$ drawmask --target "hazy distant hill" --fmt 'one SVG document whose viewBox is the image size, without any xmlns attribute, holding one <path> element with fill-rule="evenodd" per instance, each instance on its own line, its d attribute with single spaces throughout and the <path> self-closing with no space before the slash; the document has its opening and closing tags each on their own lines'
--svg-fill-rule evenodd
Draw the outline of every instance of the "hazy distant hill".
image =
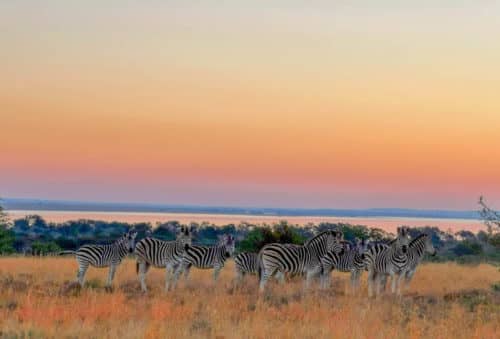
<svg viewBox="0 0 500 339">
<path fill-rule="evenodd" d="M 351 217 L 404 217 L 425 218 L 470 219 L 478 219 L 478 213 L 474 211 L 425 210 L 390 208 L 358 209 L 311 209 L 289 208 L 256 208 L 209 206 L 190 206 L 137 203 L 114 203 L 71 201 L 5 198 L 2 202 L 4 206 L 7 210 L 40 210 L 63 211 L 89 211 L 128 212 L 148 212 L 181 213 L 226 214 L 259 215 L 294 216 L 328 216 Z"/>
</svg>

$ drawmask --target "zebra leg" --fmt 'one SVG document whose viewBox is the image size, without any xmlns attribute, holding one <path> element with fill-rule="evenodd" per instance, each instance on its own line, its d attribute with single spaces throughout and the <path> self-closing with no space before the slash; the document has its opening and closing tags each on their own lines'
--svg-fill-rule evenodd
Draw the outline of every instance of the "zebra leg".
<svg viewBox="0 0 500 339">
<path fill-rule="evenodd" d="M 284 284 L 285 282 L 285 274 L 281 271 L 278 270 L 275 274 L 275 277 L 280 284 Z"/>
<path fill-rule="evenodd" d="M 264 292 L 266 283 L 270 276 L 270 275 L 267 270 L 263 267 L 262 266 L 262 270 L 259 285 L 259 292 L 262 293 Z"/>
<path fill-rule="evenodd" d="M 384 274 L 382 273 L 375 273 L 375 280 L 374 278 L 375 285 L 375 295 L 377 299 L 380 295 L 381 284 L 383 279 L 384 279 Z"/>
<path fill-rule="evenodd" d="M 167 264 L 165 267 L 165 291 L 167 291 L 169 290 L 170 280 L 171 280 L 170 275 L 171 277 L 170 273 L 175 269 L 173 269 L 173 265 Z"/>
<path fill-rule="evenodd" d="M 191 264 L 187 264 L 184 268 L 183 270 L 184 272 L 184 278 L 186 282 L 188 279 L 188 278 L 190 271 L 192 265 Z"/>
<path fill-rule="evenodd" d="M 391 274 L 391 293 L 394 294 L 396 293 L 396 289 L 398 281 L 399 281 L 399 277 L 402 277 L 399 274 L 397 280 L 395 274 Z"/>
<path fill-rule="evenodd" d="M 140 261 L 139 264 L 139 278 L 141 286 L 141 290 L 144 292 L 147 292 L 147 287 L 145 281 L 146 273 L 147 271 L 146 264 L 144 261 Z"/>
<path fill-rule="evenodd" d="M 235 269 L 236 273 L 236 281 L 238 284 L 242 282 L 245 274 L 241 269 L 237 268 Z"/>
<path fill-rule="evenodd" d="M 84 285 L 84 278 L 89 265 L 88 263 L 81 263 L 80 262 L 79 267 L 77 274 L 77 281 L 83 289 Z"/>
<path fill-rule="evenodd" d="M 110 267 L 108 275 L 108 280 L 106 286 L 107 288 L 111 288 L 112 286 L 112 284 L 116 270 L 117 266 L 112 264 Z"/>
<path fill-rule="evenodd" d="M 399 296 L 401 296 L 402 284 L 404 284 L 403 279 L 405 275 L 405 273 L 401 273 L 403 274 L 399 274 L 397 278 L 397 289 L 396 294 Z"/>
<path fill-rule="evenodd" d="M 306 272 L 306 275 L 304 287 L 304 288 L 306 292 L 309 288 L 311 279 L 312 279 L 318 275 L 319 271 L 320 270 L 314 269 Z"/>
<path fill-rule="evenodd" d="M 320 288 L 322 289 L 326 289 L 330 287 L 331 279 L 331 278 L 330 274 L 326 272 L 326 269 L 325 271 L 321 273 L 320 278 Z"/>
<path fill-rule="evenodd" d="M 219 274 L 221 269 L 221 267 L 217 266 L 215 268 L 214 266 L 213 279 L 215 283 L 218 279 Z"/>
<path fill-rule="evenodd" d="M 351 293 L 352 294 L 354 295 L 356 290 L 356 286 L 358 278 L 358 271 L 356 270 L 352 270 L 354 271 L 351 271 L 350 283 Z"/>
<path fill-rule="evenodd" d="M 367 280 L 368 284 L 368 296 L 369 298 L 373 297 L 373 294 L 374 284 L 376 276 L 374 271 L 370 269 L 368 272 L 368 276 Z"/>
<path fill-rule="evenodd" d="M 186 264 L 183 261 L 177 268 L 174 273 L 174 275 L 172 279 L 172 288 L 174 288 L 176 287 L 179 276 L 184 269 Z M 166 287 L 167 292 L 170 288 L 170 281 L 169 281 Z"/>
</svg>

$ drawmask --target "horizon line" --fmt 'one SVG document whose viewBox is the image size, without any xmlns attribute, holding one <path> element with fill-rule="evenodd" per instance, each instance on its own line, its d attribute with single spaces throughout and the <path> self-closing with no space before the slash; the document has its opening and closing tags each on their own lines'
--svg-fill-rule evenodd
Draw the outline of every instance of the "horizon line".
<svg viewBox="0 0 500 339">
<path fill-rule="evenodd" d="M 217 214 L 267 215 L 286 216 L 333 216 L 356 217 L 410 217 L 414 218 L 479 219 L 478 211 L 474 210 L 430 209 L 387 207 L 361 208 L 310 208 L 242 206 L 200 205 L 130 202 L 88 201 L 57 199 L 27 198 L 5 198 L 0 199 L 3 203 L 5 210 L 31 210 L 35 211 L 52 210 L 71 211 L 118 212 L 141 212 L 174 213 Z"/>
</svg>

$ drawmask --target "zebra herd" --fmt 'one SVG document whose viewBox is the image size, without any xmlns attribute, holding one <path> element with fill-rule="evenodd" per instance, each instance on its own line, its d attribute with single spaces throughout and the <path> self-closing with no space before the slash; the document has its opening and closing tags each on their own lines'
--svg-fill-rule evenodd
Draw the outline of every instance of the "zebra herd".
<svg viewBox="0 0 500 339">
<path fill-rule="evenodd" d="M 233 257 L 235 262 L 235 276 L 237 284 L 248 274 L 257 274 L 259 278 L 259 291 L 264 292 L 267 281 L 273 277 L 283 284 L 287 275 L 302 275 L 304 279 L 304 288 L 308 289 L 312 279 L 319 278 L 320 288 L 325 289 L 330 286 L 332 270 L 351 273 L 350 283 L 353 294 L 359 287 L 362 271 L 368 271 L 368 296 L 379 295 L 390 277 L 391 281 L 391 293 L 400 295 L 403 281 L 408 285 L 426 252 L 435 256 L 436 251 L 429 236 L 423 233 L 411 240 L 408 227 L 398 227 L 397 237 L 389 243 L 371 243 L 367 240 L 356 239 L 354 244 L 344 240 L 342 231 L 330 230 L 319 233 L 301 245 L 274 243 L 265 245 L 258 253 L 242 252 L 234 257 L 235 245 L 235 238 L 231 235 L 223 235 L 215 246 L 192 245 L 193 229 L 182 226 L 177 230 L 176 241 L 166 241 L 147 237 L 135 243 L 137 232 L 131 230 L 110 245 L 84 245 L 76 251 L 64 251 L 59 254 L 75 254 L 79 267 L 76 280 L 83 287 L 85 274 L 89 266 L 110 268 L 106 287 L 111 288 L 116 268 L 129 253 L 134 253 L 136 257 L 136 267 L 142 291 L 147 293 L 146 274 L 151 266 L 165 269 L 165 290 L 174 289 L 181 274 L 188 278 L 191 267 L 202 269 L 213 269 L 213 280 L 217 280 L 219 273 L 228 258 Z"/>
</svg>

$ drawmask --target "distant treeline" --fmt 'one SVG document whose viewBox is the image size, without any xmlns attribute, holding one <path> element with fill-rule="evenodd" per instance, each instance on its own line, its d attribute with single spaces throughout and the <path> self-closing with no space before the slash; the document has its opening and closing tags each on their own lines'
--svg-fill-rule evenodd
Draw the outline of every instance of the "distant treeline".
<svg viewBox="0 0 500 339">
<path fill-rule="evenodd" d="M 0 224 L 0 253 L 4 255 L 18 253 L 26 255 L 44 255 L 64 250 L 71 250 L 88 243 L 110 243 L 131 228 L 138 230 L 138 239 L 149 236 L 165 240 L 174 240 L 176 231 L 181 224 L 176 221 L 155 224 L 145 223 L 108 222 L 95 220 L 78 220 L 59 223 L 49 223 L 37 215 L 29 216 Z M 232 233 L 237 238 L 237 251 L 249 251 L 256 252 L 267 243 L 275 242 L 301 244 L 315 233 L 334 228 L 343 230 L 346 240 L 352 241 L 356 237 L 378 241 L 389 241 L 395 236 L 377 228 L 369 228 L 365 226 L 340 223 L 329 223 L 309 224 L 301 226 L 282 221 L 274 224 L 256 224 L 244 223 L 219 226 L 206 222 L 189 224 L 195 229 L 193 242 L 201 244 L 210 245 L 216 243 L 219 236 L 226 233 Z M 477 234 L 467 231 L 462 231 L 452 234 L 430 226 L 411 229 L 412 237 L 424 232 L 430 234 L 434 245 L 438 250 L 438 255 L 427 260 L 439 261 L 454 260 L 459 262 L 468 263 L 489 261 L 500 262 L 500 233 L 490 234 L 482 231 Z"/>
</svg>

